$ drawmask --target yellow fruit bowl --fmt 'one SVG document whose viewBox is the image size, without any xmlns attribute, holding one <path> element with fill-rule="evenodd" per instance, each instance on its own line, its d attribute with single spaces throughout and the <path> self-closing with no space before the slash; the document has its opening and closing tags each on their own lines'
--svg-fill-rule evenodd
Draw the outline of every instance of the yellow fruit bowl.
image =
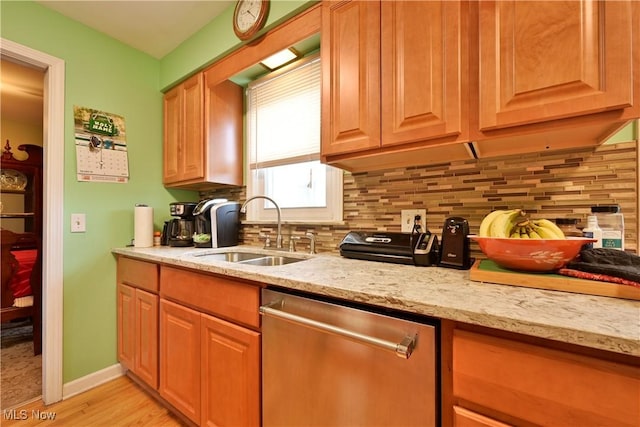
<svg viewBox="0 0 640 427">
<path fill-rule="evenodd" d="M 577 256 L 584 245 L 597 240 L 589 238 L 571 237 L 564 239 L 529 239 L 482 237 L 470 234 L 469 238 L 477 242 L 487 258 L 504 268 L 515 270 L 535 272 L 550 272 L 564 267 Z"/>
</svg>

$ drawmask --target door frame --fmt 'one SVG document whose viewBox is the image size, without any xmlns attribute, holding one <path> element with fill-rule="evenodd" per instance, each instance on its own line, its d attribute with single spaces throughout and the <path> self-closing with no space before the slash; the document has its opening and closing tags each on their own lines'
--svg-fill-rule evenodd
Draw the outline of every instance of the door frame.
<svg viewBox="0 0 640 427">
<path fill-rule="evenodd" d="M 63 220 L 64 216 L 63 203 L 64 179 L 64 145 L 65 61 L 6 39 L 0 38 L 0 53 L 5 57 L 42 69 L 45 73 L 44 79 L 43 152 L 44 161 L 43 176 L 42 297 L 42 399 L 46 405 L 62 400 L 63 379 L 62 375 L 63 365 L 62 342 L 63 324 Z"/>
</svg>

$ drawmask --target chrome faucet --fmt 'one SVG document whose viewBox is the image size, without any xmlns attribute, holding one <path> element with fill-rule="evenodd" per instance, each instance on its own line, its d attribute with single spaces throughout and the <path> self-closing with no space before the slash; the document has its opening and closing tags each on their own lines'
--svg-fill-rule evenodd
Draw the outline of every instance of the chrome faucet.
<svg viewBox="0 0 640 427">
<path fill-rule="evenodd" d="M 258 198 L 265 199 L 271 202 L 276 207 L 277 211 L 277 230 L 276 245 L 276 249 L 283 249 L 283 239 L 281 231 L 281 210 L 277 203 L 271 198 L 267 196 L 259 195 L 258 196 L 254 196 L 246 200 L 242 206 L 240 210 L 241 213 L 246 213 L 246 205 L 251 201 Z"/>
<path fill-rule="evenodd" d="M 315 250 L 316 243 L 315 236 L 313 233 L 309 232 L 307 232 L 304 237 L 309 239 L 310 241 L 310 248 L 309 253 L 311 254 L 315 254 L 316 252 L 316 248 Z"/>
</svg>

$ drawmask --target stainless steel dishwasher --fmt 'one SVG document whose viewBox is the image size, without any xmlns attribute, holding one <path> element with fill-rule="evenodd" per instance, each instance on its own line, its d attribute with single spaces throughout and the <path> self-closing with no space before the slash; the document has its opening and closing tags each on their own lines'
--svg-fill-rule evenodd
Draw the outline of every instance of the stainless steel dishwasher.
<svg viewBox="0 0 640 427">
<path fill-rule="evenodd" d="M 437 349 L 436 334 L 437 323 L 428 324 L 373 312 L 339 303 L 265 289 L 262 294 L 262 328 L 263 426 L 323 426 L 436 426 L 438 421 Z"/>
</svg>

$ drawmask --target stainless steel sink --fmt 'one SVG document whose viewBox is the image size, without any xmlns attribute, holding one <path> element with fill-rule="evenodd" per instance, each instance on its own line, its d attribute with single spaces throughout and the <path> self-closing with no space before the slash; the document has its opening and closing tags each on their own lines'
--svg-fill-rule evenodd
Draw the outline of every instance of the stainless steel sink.
<svg viewBox="0 0 640 427">
<path fill-rule="evenodd" d="M 282 256 L 264 256 L 264 257 L 247 260 L 240 263 L 244 264 L 264 266 L 278 266 L 303 261 L 304 259 Z"/>
<path fill-rule="evenodd" d="M 306 260 L 303 258 L 297 258 L 280 255 L 269 255 L 261 253 L 243 252 L 221 252 L 219 253 L 211 253 L 195 254 L 192 256 L 205 260 L 209 260 L 222 261 L 245 264 L 263 266 L 278 266 Z"/>
<path fill-rule="evenodd" d="M 231 262 L 240 262 L 257 258 L 264 257 L 264 254 L 245 252 L 222 252 L 220 253 L 214 253 L 194 254 L 195 257 L 201 258 L 209 260 L 217 260 Z"/>
</svg>

